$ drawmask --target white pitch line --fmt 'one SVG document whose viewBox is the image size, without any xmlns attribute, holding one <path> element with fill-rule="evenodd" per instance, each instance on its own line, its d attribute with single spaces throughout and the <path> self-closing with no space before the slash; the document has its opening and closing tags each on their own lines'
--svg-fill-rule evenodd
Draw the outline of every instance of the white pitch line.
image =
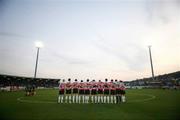
<svg viewBox="0 0 180 120">
<path fill-rule="evenodd" d="M 151 97 L 149 98 L 137 100 L 133 100 L 127 102 L 129 103 L 136 102 L 144 102 L 152 100 L 156 98 L 156 96 L 151 94 L 143 94 L 131 93 L 132 94 L 143 95 Z"/>
<path fill-rule="evenodd" d="M 58 102 L 48 101 L 40 101 L 32 100 L 34 101 L 30 100 L 21 100 L 25 97 L 21 97 L 16 99 L 18 100 L 16 101 L 27 103 L 43 103 L 54 104 Z"/>
<path fill-rule="evenodd" d="M 133 100 L 127 101 L 127 103 L 140 102 L 144 102 L 152 100 L 156 98 L 157 97 L 151 94 L 142 94 L 132 93 L 130 94 L 135 94 L 140 95 L 149 96 L 150 98 Z M 51 104 L 55 104 L 58 102 L 48 101 L 40 101 L 32 100 L 34 101 L 30 100 L 21 100 L 25 97 L 20 97 L 16 99 L 18 100 L 16 101 L 27 103 L 46 103 Z"/>
</svg>

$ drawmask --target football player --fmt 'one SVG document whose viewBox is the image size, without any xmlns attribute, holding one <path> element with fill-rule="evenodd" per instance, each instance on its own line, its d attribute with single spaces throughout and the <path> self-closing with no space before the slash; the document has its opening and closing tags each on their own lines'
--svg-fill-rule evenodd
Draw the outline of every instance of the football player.
<svg viewBox="0 0 180 120">
<path fill-rule="evenodd" d="M 115 84 L 112 82 L 110 85 L 110 99 L 112 100 L 110 100 L 112 104 L 115 103 L 116 103 L 116 91 Z"/>
<path fill-rule="evenodd" d="M 78 103 L 78 82 L 76 78 L 75 81 L 73 84 L 72 93 L 73 93 L 72 98 L 72 102 L 74 103 Z"/>
<path fill-rule="evenodd" d="M 110 93 L 108 81 L 109 80 L 105 79 L 104 88 L 104 103 L 109 103 L 109 95 Z"/>
<path fill-rule="evenodd" d="M 72 87 L 71 83 L 71 79 L 69 78 L 67 83 L 66 84 L 66 92 L 65 103 L 71 103 L 71 91 L 72 93 L 71 87 Z"/>
<path fill-rule="evenodd" d="M 64 84 L 65 80 L 63 78 L 62 83 L 60 79 L 59 84 L 59 92 L 58 103 L 63 103 L 64 102 L 65 92 L 65 82 Z"/>
<path fill-rule="evenodd" d="M 125 88 L 126 89 L 124 84 L 123 81 L 120 81 L 120 85 L 121 93 L 121 100 L 122 102 L 126 102 L 125 92 Z"/>
<path fill-rule="evenodd" d="M 89 78 L 88 80 L 87 78 L 87 82 L 85 84 L 85 90 L 84 88 L 85 92 L 85 103 L 89 103 L 90 90 Z"/>
<path fill-rule="evenodd" d="M 98 99 L 98 103 L 103 103 L 104 102 L 103 99 L 103 82 L 100 81 L 102 80 L 99 80 L 98 85 L 98 91 L 97 89 L 98 93 L 98 97 L 97 95 Z"/>
<path fill-rule="evenodd" d="M 84 103 L 84 84 L 82 79 L 81 82 L 79 85 L 79 103 L 82 103 L 80 102 Z"/>
<path fill-rule="evenodd" d="M 91 102 L 93 103 L 97 103 L 97 85 L 94 79 L 92 82 L 91 96 Z"/>
</svg>

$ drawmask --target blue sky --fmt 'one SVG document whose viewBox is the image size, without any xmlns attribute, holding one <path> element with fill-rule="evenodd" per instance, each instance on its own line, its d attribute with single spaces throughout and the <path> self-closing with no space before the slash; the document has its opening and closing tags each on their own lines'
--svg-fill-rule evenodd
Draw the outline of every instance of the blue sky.
<svg viewBox="0 0 180 120">
<path fill-rule="evenodd" d="M 0 73 L 24 76 L 33 76 L 36 56 L 36 49 L 34 45 L 35 41 L 39 40 L 44 43 L 44 47 L 40 51 L 40 56 L 37 77 L 58 78 L 87 79 L 85 78 L 96 79 L 105 79 L 103 78 L 130 80 L 151 76 L 150 66 L 147 45 L 152 44 L 152 52 L 154 64 L 155 74 L 156 75 L 180 70 L 180 58 L 179 54 L 180 50 L 180 3 L 176 0 L 127 0 L 129 1 L 117 0 L 0 0 Z"/>
</svg>

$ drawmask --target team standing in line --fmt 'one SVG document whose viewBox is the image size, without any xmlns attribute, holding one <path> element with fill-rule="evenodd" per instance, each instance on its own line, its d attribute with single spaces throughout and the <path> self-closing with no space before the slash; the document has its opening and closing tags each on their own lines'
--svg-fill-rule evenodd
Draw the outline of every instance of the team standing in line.
<svg viewBox="0 0 180 120">
<path fill-rule="evenodd" d="M 59 88 L 58 103 L 98 103 L 107 103 L 116 104 L 127 101 L 126 100 L 125 95 L 125 86 L 122 81 L 114 80 L 116 81 L 111 80 L 109 83 L 107 79 L 105 79 L 105 82 L 101 82 L 101 80 L 100 79 L 97 83 L 94 79 L 90 82 L 88 78 L 86 82 L 85 81 L 84 83 L 82 79 L 79 83 L 76 78 L 74 82 L 71 82 L 71 79 L 68 79 L 68 82 L 65 82 L 65 80 L 60 80 L 59 83 Z"/>
</svg>

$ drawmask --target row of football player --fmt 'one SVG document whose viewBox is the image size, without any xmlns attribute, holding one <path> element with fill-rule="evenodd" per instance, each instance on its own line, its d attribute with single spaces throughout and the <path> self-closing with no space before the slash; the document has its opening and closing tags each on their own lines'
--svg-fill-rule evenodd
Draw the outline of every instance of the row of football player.
<svg viewBox="0 0 180 120">
<path fill-rule="evenodd" d="M 81 95 L 75 94 L 77 95 L 73 94 L 75 95 L 59 95 L 58 98 L 58 103 L 70 103 L 68 104 L 75 103 L 80 103 L 78 104 L 85 103 L 105 103 L 110 104 L 108 103 L 114 104 L 118 104 L 122 102 L 125 102 L 126 100 L 125 95 L 121 94 L 123 95 L 118 94 L 120 95 L 101 95 L 103 94 L 95 95 Z"/>
<path fill-rule="evenodd" d="M 121 80 L 114 79 L 116 80 L 111 79 L 111 80 L 106 79 L 103 81 L 108 82 L 108 81 L 111 82 L 124 82 Z M 67 81 L 64 79 L 60 79 L 59 82 L 69 82 L 73 82 L 70 78 L 68 79 L 67 80 Z M 84 80 L 85 81 L 81 80 L 80 81 L 81 82 L 96 82 L 96 80 L 91 80 L 91 81 L 88 79 L 86 81 Z M 76 82 L 78 82 L 78 80 L 76 79 L 73 81 Z M 97 81 L 100 82 L 101 82 L 101 80 Z"/>
<path fill-rule="evenodd" d="M 76 81 L 71 83 L 70 81 L 65 83 L 66 82 L 61 82 L 60 80 L 59 85 L 59 89 L 64 89 L 67 88 L 65 89 L 79 88 L 77 89 L 84 88 L 100 88 L 98 89 L 103 88 L 101 89 L 109 88 L 113 88 L 111 89 L 116 88 L 120 88 L 125 89 L 125 87 L 122 81 L 117 82 L 119 81 L 112 82 L 114 81 L 108 82 L 100 82 L 102 81 L 96 82 L 95 81 L 89 82 L 90 81 L 85 82 L 81 81 L 82 82 L 78 82 L 75 80 Z"/>
</svg>

